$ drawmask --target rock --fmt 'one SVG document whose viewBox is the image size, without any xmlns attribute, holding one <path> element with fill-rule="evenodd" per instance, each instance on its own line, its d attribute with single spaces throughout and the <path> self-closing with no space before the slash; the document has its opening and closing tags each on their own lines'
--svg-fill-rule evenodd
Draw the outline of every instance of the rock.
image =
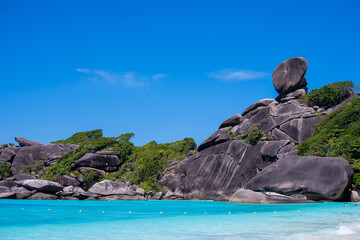
<svg viewBox="0 0 360 240">
<path fill-rule="evenodd" d="M 116 151 L 97 151 L 96 154 L 105 155 L 118 155 L 116 156 L 120 155 L 120 152 Z"/>
<path fill-rule="evenodd" d="M 143 196 L 135 195 L 136 196 L 122 195 L 111 195 L 107 196 L 103 196 L 98 198 L 100 200 L 112 201 L 113 200 L 145 200 L 147 199 Z"/>
<path fill-rule="evenodd" d="M 124 182 L 120 182 L 108 180 L 104 180 L 93 185 L 89 190 L 89 192 L 95 193 L 101 195 L 124 195 L 135 196 L 136 192 L 130 189 Z"/>
<path fill-rule="evenodd" d="M 61 200 L 80 200 L 78 198 L 71 196 L 65 196 L 61 197 Z"/>
<path fill-rule="evenodd" d="M 10 148 L 8 148 L 1 152 L 0 158 L 0 162 L 12 162 L 13 158 L 14 157 L 16 153 Z"/>
<path fill-rule="evenodd" d="M 87 153 L 77 161 L 75 163 L 75 168 L 84 167 L 88 167 L 100 169 L 107 171 L 112 171 L 116 170 L 121 163 L 117 155 L 104 154 L 94 153 Z"/>
<path fill-rule="evenodd" d="M 154 200 L 161 200 L 163 197 L 163 192 L 159 192 L 155 194 L 152 198 Z"/>
<path fill-rule="evenodd" d="M 19 173 L 19 174 L 14 175 L 14 179 L 17 181 L 31 179 L 35 179 L 36 177 L 31 175 Z"/>
<path fill-rule="evenodd" d="M 227 127 L 231 127 L 235 126 L 239 124 L 241 119 L 241 115 L 239 114 L 235 114 L 235 115 L 227 119 L 220 125 L 219 129 Z"/>
<path fill-rule="evenodd" d="M 269 191 L 288 195 L 292 195 L 295 193 L 304 195 L 311 200 L 330 200 L 339 201 L 349 199 L 349 189 L 354 172 L 350 164 L 343 158 L 330 157 L 326 158 L 321 157 L 309 156 L 302 157 L 298 156 L 285 156 L 285 157 L 270 165 L 263 169 L 262 171 L 249 181 L 246 188 L 255 191 Z"/>
<path fill-rule="evenodd" d="M 164 175 L 160 180 L 160 184 L 167 190 L 171 192 L 179 191 L 183 194 L 185 199 L 198 199 L 213 200 L 222 195 L 230 196 L 238 189 L 245 186 L 249 180 L 253 177 L 262 169 L 271 163 L 263 160 L 260 152 L 265 142 L 260 142 L 255 145 L 249 145 L 241 141 L 234 140 L 229 142 L 219 144 L 204 150 L 180 162 L 169 169 L 169 173 Z"/>
<path fill-rule="evenodd" d="M 33 164 L 39 161 L 44 161 L 57 159 L 68 152 L 77 147 L 77 145 L 71 144 L 48 144 L 44 145 L 36 145 L 28 146 L 20 148 L 19 152 L 16 154 L 12 164 L 11 170 L 14 175 L 19 173 L 21 169 L 30 164 Z"/>
<path fill-rule="evenodd" d="M 227 134 L 227 129 L 225 128 L 218 130 L 209 137 L 209 138 L 204 141 L 199 145 L 198 150 L 199 152 L 205 149 L 218 144 L 228 141 L 230 137 L 230 133 L 228 132 Z"/>
<path fill-rule="evenodd" d="M 82 194 L 86 192 L 80 187 L 76 186 L 66 186 L 68 187 L 64 187 L 62 191 L 57 193 L 57 195 L 62 196 L 68 196 L 72 195 L 73 196 L 78 197 Z"/>
<path fill-rule="evenodd" d="M 0 181 L 0 188 L 1 186 L 10 188 L 17 185 L 16 184 L 16 183 L 12 181 L 11 181 L 4 180 Z"/>
<path fill-rule="evenodd" d="M 294 57 L 296 58 L 291 58 L 279 64 L 274 71 L 272 75 L 272 79 L 274 86 L 276 90 L 280 95 L 284 95 L 291 92 L 301 88 L 306 87 L 307 82 L 304 76 L 306 72 L 307 68 L 307 62 L 304 58 L 298 57 Z"/>
<path fill-rule="evenodd" d="M 307 87 L 303 87 L 305 88 L 298 89 L 293 92 L 291 92 L 287 94 L 284 96 L 279 95 L 276 99 L 277 101 L 286 102 L 291 100 L 294 99 L 298 98 L 300 96 L 306 95 L 308 90 Z"/>
<path fill-rule="evenodd" d="M 350 201 L 353 202 L 359 202 L 360 200 L 360 196 L 359 191 L 351 191 L 351 196 Z"/>
<path fill-rule="evenodd" d="M 275 102 L 275 99 L 263 99 L 251 105 L 247 108 L 246 108 L 242 114 L 242 116 L 244 116 L 248 114 L 250 112 L 260 107 L 268 106 L 269 105 L 274 102 Z"/>
<path fill-rule="evenodd" d="M 152 191 L 149 191 L 145 193 L 145 198 L 147 199 L 151 199 L 154 195 Z"/>
<path fill-rule="evenodd" d="M 49 194 L 38 192 L 39 193 L 34 193 L 36 194 L 32 195 L 26 199 L 37 200 L 56 200 L 57 198 L 57 196 Z"/>
<path fill-rule="evenodd" d="M 97 196 L 98 198 L 99 196 L 100 195 L 92 192 L 82 192 L 84 193 L 80 193 L 78 197 L 79 197 L 80 200 L 85 200 L 83 199 L 90 200 L 96 200 Z"/>
<path fill-rule="evenodd" d="M 14 192 L 2 192 L 4 193 L 0 193 L 0 199 L 14 199 L 16 197 L 16 193 Z"/>
<path fill-rule="evenodd" d="M 42 145 L 44 144 L 34 141 L 19 137 L 15 137 L 15 141 L 18 142 L 21 147 L 29 146 Z"/>
<path fill-rule="evenodd" d="M 178 189 L 177 188 L 174 192 L 172 191 L 168 191 L 163 197 L 164 199 L 171 200 L 183 200 L 184 198 L 184 196 L 182 192 Z"/>
<path fill-rule="evenodd" d="M 135 192 L 140 195 L 143 196 L 145 195 L 145 190 L 141 188 L 136 188 Z"/>
<path fill-rule="evenodd" d="M 267 162 L 273 162 L 277 160 L 277 154 L 279 153 L 280 149 L 284 147 L 285 145 L 289 143 L 289 141 L 287 140 L 281 140 L 279 141 L 269 141 L 265 143 L 260 152 L 262 156 L 262 159 Z"/>
<path fill-rule="evenodd" d="M 229 202 L 232 203 L 258 203 L 256 204 L 263 203 L 298 203 L 313 202 L 309 200 L 307 200 L 305 196 L 301 195 L 288 196 L 276 193 L 266 192 L 255 192 L 250 190 L 244 189 L 239 189 L 230 197 Z"/>
<path fill-rule="evenodd" d="M 70 177 L 66 175 L 58 175 L 57 173 L 56 177 L 56 181 L 62 185 L 65 186 L 79 186 L 80 184 L 80 182 L 76 179 L 72 177 Z"/>
<path fill-rule="evenodd" d="M 187 157 L 189 157 L 195 154 L 196 152 L 193 150 L 189 150 L 187 154 Z"/>
<path fill-rule="evenodd" d="M 25 199 L 31 195 L 35 194 L 36 192 L 35 190 L 31 191 L 28 190 L 23 187 L 13 187 L 12 186 L 11 191 L 16 193 L 16 197 L 14 198 L 19 199 Z"/>
<path fill-rule="evenodd" d="M 35 190 L 39 192 L 50 193 L 55 193 L 63 189 L 64 187 L 60 184 L 56 182 L 44 180 L 36 179 L 28 179 L 30 180 L 25 180 L 17 181 L 18 184 L 30 190 Z"/>
<path fill-rule="evenodd" d="M 10 188 L 4 186 L 0 186 L 0 193 L 10 192 L 8 191 L 10 191 Z"/>
<path fill-rule="evenodd" d="M 106 176 L 106 172 L 102 170 L 94 168 L 86 167 L 81 167 L 77 169 L 79 172 L 83 174 L 86 170 L 93 171 L 99 179 L 100 178 L 104 178 Z"/>
</svg>

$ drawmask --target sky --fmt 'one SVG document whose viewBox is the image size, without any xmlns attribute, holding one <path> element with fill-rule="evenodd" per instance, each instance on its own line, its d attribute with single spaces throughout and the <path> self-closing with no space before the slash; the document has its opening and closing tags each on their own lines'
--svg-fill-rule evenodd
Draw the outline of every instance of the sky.
<svg viewBox="0 0 360 240">
<path fill-rule="evenodd" d="M 337 81 L 351 80 L 359 87 L 360 23 L 360 1 L 226 1 L 186 1 L 137 1 L 90 1 L 22 1 L 0 0 L 0 100 L 1 104 L 0 125 L 0 143 L 14 142 L 14 136 L 23 137 L 45 143 L 66 138 L 79 131 L 102 129 L 105 136 L 114 137 L 127 132 L 136 133 L 133 142 L 138 146 L 154 140 L 160 143 L 173 142 L 190 136 L 199 144 L 214 132 L 225 119 L 237 113 L 241 114 L 246 107 L 262 98 L 275 98 L 277 94 L 272 83 L 271 74 L 278 64 L 291 57 L 303 57 L 308 60 L 307 78 L 309 90 Z"/>
</svg>

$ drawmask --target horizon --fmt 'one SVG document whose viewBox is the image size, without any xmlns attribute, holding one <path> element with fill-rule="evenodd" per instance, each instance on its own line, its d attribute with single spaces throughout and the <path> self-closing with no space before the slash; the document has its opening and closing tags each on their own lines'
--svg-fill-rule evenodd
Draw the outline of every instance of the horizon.
<svg viewBox="0 0 360 240">
<path fill-rule="evenodd" d="M 357 57 L 360 53 L 358 23 L 359 1 L 347 1 L 343 3 L 332 1 L 293 3 L 285 1 L 270 2 L 264 1 L 250 2 L 212 1 L 150 2 L 146 1 L 126 2 L 109 1 L 100 4 L 96 1 L 65 1 L 58 3 L 43 1 L 1 1 L 0 6 L 1 33 L 0 57 L 1 83 L 0 98 L 3 114 L 0 127 L 0 143 L 14 143 L 14 137 L 22 137 L 43 143 L 68 138 L 76 132 L 103 129 L 104 136 L 113 137 L 129 132 L 134 133 L 133 143 L 139 147 L 153 140 L 159 143 L 174 142 L 191 136 L 198 145 L 212 134 L 223 121 L 237 113 L 241 114 L 252 103 L 265 98 L 274 98 L 278 95 L 272 84 L 271 75 L 278 64 L 292 57 L 303 57 L 309 62 L 306 75 L 309 91 L 333 82 L 349 80 L 360 86 Z"/>
</svg>

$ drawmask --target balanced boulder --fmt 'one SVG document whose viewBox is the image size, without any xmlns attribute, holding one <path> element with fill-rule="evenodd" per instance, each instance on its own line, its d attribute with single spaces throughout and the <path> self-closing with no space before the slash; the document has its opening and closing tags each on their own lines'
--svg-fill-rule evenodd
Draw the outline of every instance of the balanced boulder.
<svg viewBox="0 0 360 240">
<path fill-rule="evenodd" d="M 34 141 L 19 137 L 15 137 L 15 141 L 18 142 L 21 147 L 30 146 L 38 145 L 42 145 L 44 144 Z"/>
<path fill-rule="evenodd" d="M 87 153 L 77 161 L 75 163 L 75 168 L 84 167 L 88 167 L 105 170 L 106 171 L 112 171 L 116 170 L 121 163 L 117 155 L 119 153 L 115 152 L 111 152 L 105 151 L 103 152 L 91 153 Z"/>
<path fill-rule="evenodd" d="M 304 76 L 306 72 L 308 63 L 304 58 L 298 57 L 294 57 L 296 58 L 291 58 L 279 64 L 272 74 L 272 79 L 274 86 L 276 90 L 280 95 L 284 95 L 291 92 L 301 88 L 306 87 L 307 82 Z"/>
<path fill-rule="evenodd" d="M 330 157 L 326 158 L 313 156 L 306 156 L 302 157 L 298 156 L 285 156 L 285 157 L 270 165 L 265 168 L 249 181 L 245 188 L 255 191 L 268 191 L 288 195 L 300 194 L 304 195 L 311 200 L 333 200 L 335 201 L 348 200 L 349 196 L 349 189 L 354 172 L 350 164 L 344 158 Z"/>
</svg>

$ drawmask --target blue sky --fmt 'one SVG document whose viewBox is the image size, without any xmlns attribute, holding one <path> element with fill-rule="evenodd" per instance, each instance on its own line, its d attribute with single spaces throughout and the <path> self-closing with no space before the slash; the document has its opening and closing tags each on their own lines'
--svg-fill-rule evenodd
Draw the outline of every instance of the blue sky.
<svg viewBox="0 0 360 240">
<path fill-rule="evenodd" d="M 352 80 L 359 86 L 359 42 L 360 5 L 358 1 L 155 1 L 20 1 L 1 0 L 0 5 L 0 98 L 1 104 L 0 143 L 14 142 L 13 137 L 18 136 L 46 143 L 54 140 L 67 138 L 76 132 L 101 128 L 106 136 L 116 136 L 126 132 L 135 132 L 135 145 L 142 145 L 152 140 L 162 143 L 193 137 L 198 144 L 216 130 L 223 120 L 242 111 L 252 103 L 263 98 L 275 98 L 277 94 L 272 84 L 271 73 L 279 63 L 291 57 L 300 56 L 306 58 L 309 64 L 306 76 L 310 90 L 335 81 Z"/>
</svg>

